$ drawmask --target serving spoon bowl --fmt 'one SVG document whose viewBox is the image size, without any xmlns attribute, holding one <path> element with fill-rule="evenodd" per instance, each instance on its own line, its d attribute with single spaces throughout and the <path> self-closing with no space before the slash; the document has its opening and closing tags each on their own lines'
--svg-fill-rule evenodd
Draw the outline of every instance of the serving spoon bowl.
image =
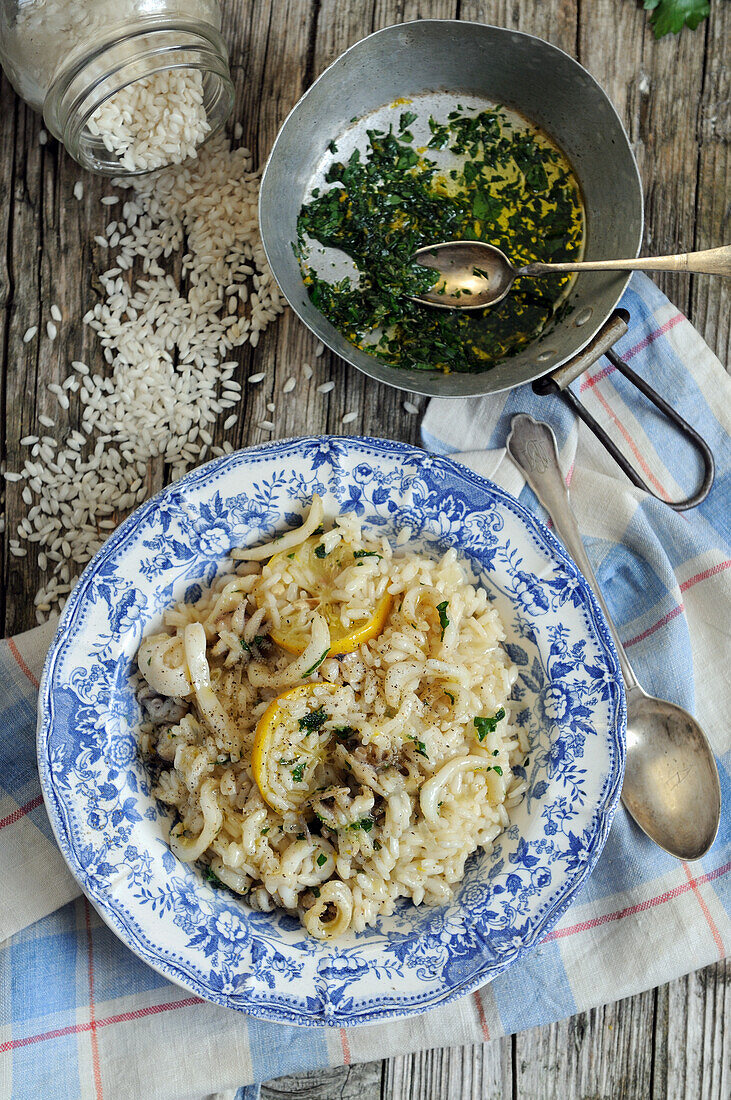
<svg viewBox="0 0 731 1100">
<path fill-rule="evenodd" d="M 720 783 L 714 755 L 702 728 L 692 715 L 676 704 L 649 695 L 641 687 L 624 650 L 584 548 L 559 465 L 555 435 L 549 425 L 519 413 L 512 420 L 506 449 L 553 520 L 554 528 L 592 588 L 603 611 L 615 644 L 626 688 L 627 710 L 627 758 L 621 800 L 637 824 L 656 844 L 677 858 L 693 861 L 704 856 L 714 842 L 720 822 L 721 800 Z"/>
<path fill-rule="evenodd" d="M 516 268 L 500 249 L 485 242 L 469 240 L 457 240 L 422 247 L 415 252 L 411 262 L 437 271 L 441 277 L 439 283 L 417 295 L 408 295 L 413 300 L 442 309 L 475 310 L 496 304 L 506 297 L 517 277 L 550 275 L 559 272 L 618 270 L 667 270 L 726 275 L 731 275 L 731 245 L 690 253 L 659 257 L 552 263 L 534 263 Z"/>
</svg>

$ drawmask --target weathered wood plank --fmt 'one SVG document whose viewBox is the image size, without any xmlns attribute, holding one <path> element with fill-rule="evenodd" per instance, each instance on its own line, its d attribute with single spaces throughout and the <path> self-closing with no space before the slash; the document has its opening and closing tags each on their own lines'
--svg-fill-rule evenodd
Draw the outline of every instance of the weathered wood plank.
<svg viewBox="0 0 731 1100">
<path fill-rule="evenodd" d="M 503 1100 L 514 1095 L 512 1041 L 509 1037 L 479 1046 L 438 1049 L 390 1059 L 384 1063 L 383 1094 L 384 1100 L 480 1100 Z"/>
<path fill-rule="evenodd" d="M 695 1100 L 699 1098 L 721 1100 L 731 1095 L 731 1030 L 728 1023 L 731 1018 L 731 962 L 726 960 L 671 983 L 658 990 L 654 1043 L 655 1053 L 652 1095 L 653 1100 Z"/>
<path fill-rule="evenodd" d="M 530 1100 L 538 1096 L 545 1100 L 562 1100 L 566 1097 L 590 1096 L 610 1100 L 642 1100 L 650 1095 L 652 1076 L 652 1041 L 655 993 L 651 990 L 640 995 L 578 1015 L 547 1028 L 534 1029 L 516 1036 L 516 1065 L 515 1097 Z"/>
<path fill-rule="evenodd" d="M 357 1065 L 291 1075 L 266 1083 L 261 1089 L 261 1100 L 319 1100 L 382 1100 L 382 1062 L 370 1062 Z"/>
<path fill-rule="evenodd" d="M 636 155 L 645 193 L 645 231 L 643 248 L 648 255 L 690 250 L 693 246 L 696 197 L 697 149 L 695 107 L 702 89 L 705 44 L 704 31 L 667 36 L 657 41 L 640 5 L 609 0 L 598 0 L 582 6 L 578 57 L 608 93 L 625 124 Z M 666 294 L 686 313 L 690 305 L 690 282 L 687 276 L 670 273 L 654 277 Z"/>
<path fill-rule="evenodd" d="M 716 3 L 706 29 L 706 60 L 701 98 L 698 107 L 696 138 L 699 144 L 699 164 L 696 197 L 694 248 L 699 249 L 713 247 L 731 242 L 731 199 L 729 188 L 731 173 L 731 115 L 728 108 L 731 95 L 731 78 L 729 74 L 729 43 L 731 39 L 731 6 L 727 3 Z M 709 343 L 727 369 L 731 369 L 731 280 L 696 276 L 691 281 L 691 315 L 693 322 Z"/>
<path fill-rule="evenodd" d="M 462 0 L 460 7 L 460 18 L 477 22 L 483 22 L 538 36 L 576 57 L 578 28 L 578 0 L 566 0 L 562 3 L 546 3 L 541 0 L 496 0 Z"/>
</svg>

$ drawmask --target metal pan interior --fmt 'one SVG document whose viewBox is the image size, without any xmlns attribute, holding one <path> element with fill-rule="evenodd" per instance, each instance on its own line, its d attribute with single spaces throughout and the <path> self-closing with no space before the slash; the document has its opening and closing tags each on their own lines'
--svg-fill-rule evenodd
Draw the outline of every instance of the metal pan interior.
<svg viewBox="0 0 731 1100">
<path fill-rule="evenodd" d="M 584 273 L 573 282 L 569 297 L 572 310 L 559 324 L 548 328 L 521 353 L 484 372 L 467 374 L 406 370 L 391 366 L 351 345 L 310 302 L 292 246 L 299 210 L 320 169 L 328 142 L 334 138 L 346 148 L 358 139 L 359 120 L 400 98 L 415 98 L 438 92 L 511 107 L 546 131 L 568 156 L 582 190 L 586 216 L 585 259 L 636 256 L 642 237 L 642 193 L 637 169 L 625 131 L 611 103 L 597 83 L 577 62 L 539 38 L 485 25 L 455 21 L 425 20 L 381 30 L 351 47 L 316 81 L 286 119 L 273 148 L 261 183 L 260 218 L 262 238 L 273 273 L 290 304 L 307 326 L 337 354 L 370 376 L 395 387 L 443 397 L 486 394 L 531 381 L 567 360 L 589 341 L 617 303 L 628 281 L 624 273 Z"/>
</svg>

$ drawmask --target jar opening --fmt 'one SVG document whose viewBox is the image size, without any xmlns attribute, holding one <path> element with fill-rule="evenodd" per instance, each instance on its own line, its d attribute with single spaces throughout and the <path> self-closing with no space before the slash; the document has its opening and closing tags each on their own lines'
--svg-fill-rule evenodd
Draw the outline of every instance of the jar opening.
<svg viewBox="0 0 731 1100">
<path fill-rule="evenodd" d="M 143 26 L 127 34 L 124 40 L 108 42 L 55 78 L 44 103 L 44 118 L 49 129 L 63 140 L 71 155 L 86 168 L 105 175 L 135 175 L 187 159 L 226 122 L 234 101 L 225 47 L 217 31 L 201 25 L 178 22 L 152 28 Z"/>
</svg>

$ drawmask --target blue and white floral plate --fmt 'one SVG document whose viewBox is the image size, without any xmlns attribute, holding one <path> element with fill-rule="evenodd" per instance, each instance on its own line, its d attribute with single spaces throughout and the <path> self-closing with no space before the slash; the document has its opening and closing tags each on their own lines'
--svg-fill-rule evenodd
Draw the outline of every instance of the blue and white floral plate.
<svg viewBox="0 0 731 1100">
<path fill-rule="evenodd" d="M 619 665 L 604 620 L 585 582 L 556 539 L 509 494 L 450 460 L 395 442 L 327 437 L 273 443 L 216 459 L 164 490 L 125 521 L 90 563 L 68 602 L 46 663 L 40 691 L 38 757 L 45 802 L 61 850 L 78 882 L 112 929 L 142 960 L 202 998 L 258 1016 L 298 1024 L 346 1026 L 412 1014 L 470 992 L 502 971 L 545 936 L 586 880 L 606 839 L 621 788 L 624 763 L 625 704 Z M 230 548 L 259 541 L 299 522 L 314 490 L 324 496 L 330 513 L 352 510 L 390 534 L 408 527 L 417 545 L 437 553 L 453 545 L 495 598 L 508 632 L 507 650 L 520 672 L 513 694 L 517 722 L 529 732 L 528 793 L 492 854 L 472 856 L 452 904 L 438 909 L 403 904 L 375 928 L 330 946 L 310 939 L 289 915 L 252 912 L 236 897 L 205 882 L 197 868 L 179 863 L 168 848 L 169 817 L 150 795 L 150 781 L 137 750 L 136 731 L 140 715 L 131 681 L 134 656 L 143 633 L 175 599 L 196 599 L 201 587 L 229 565 Z"/>
</svg>

